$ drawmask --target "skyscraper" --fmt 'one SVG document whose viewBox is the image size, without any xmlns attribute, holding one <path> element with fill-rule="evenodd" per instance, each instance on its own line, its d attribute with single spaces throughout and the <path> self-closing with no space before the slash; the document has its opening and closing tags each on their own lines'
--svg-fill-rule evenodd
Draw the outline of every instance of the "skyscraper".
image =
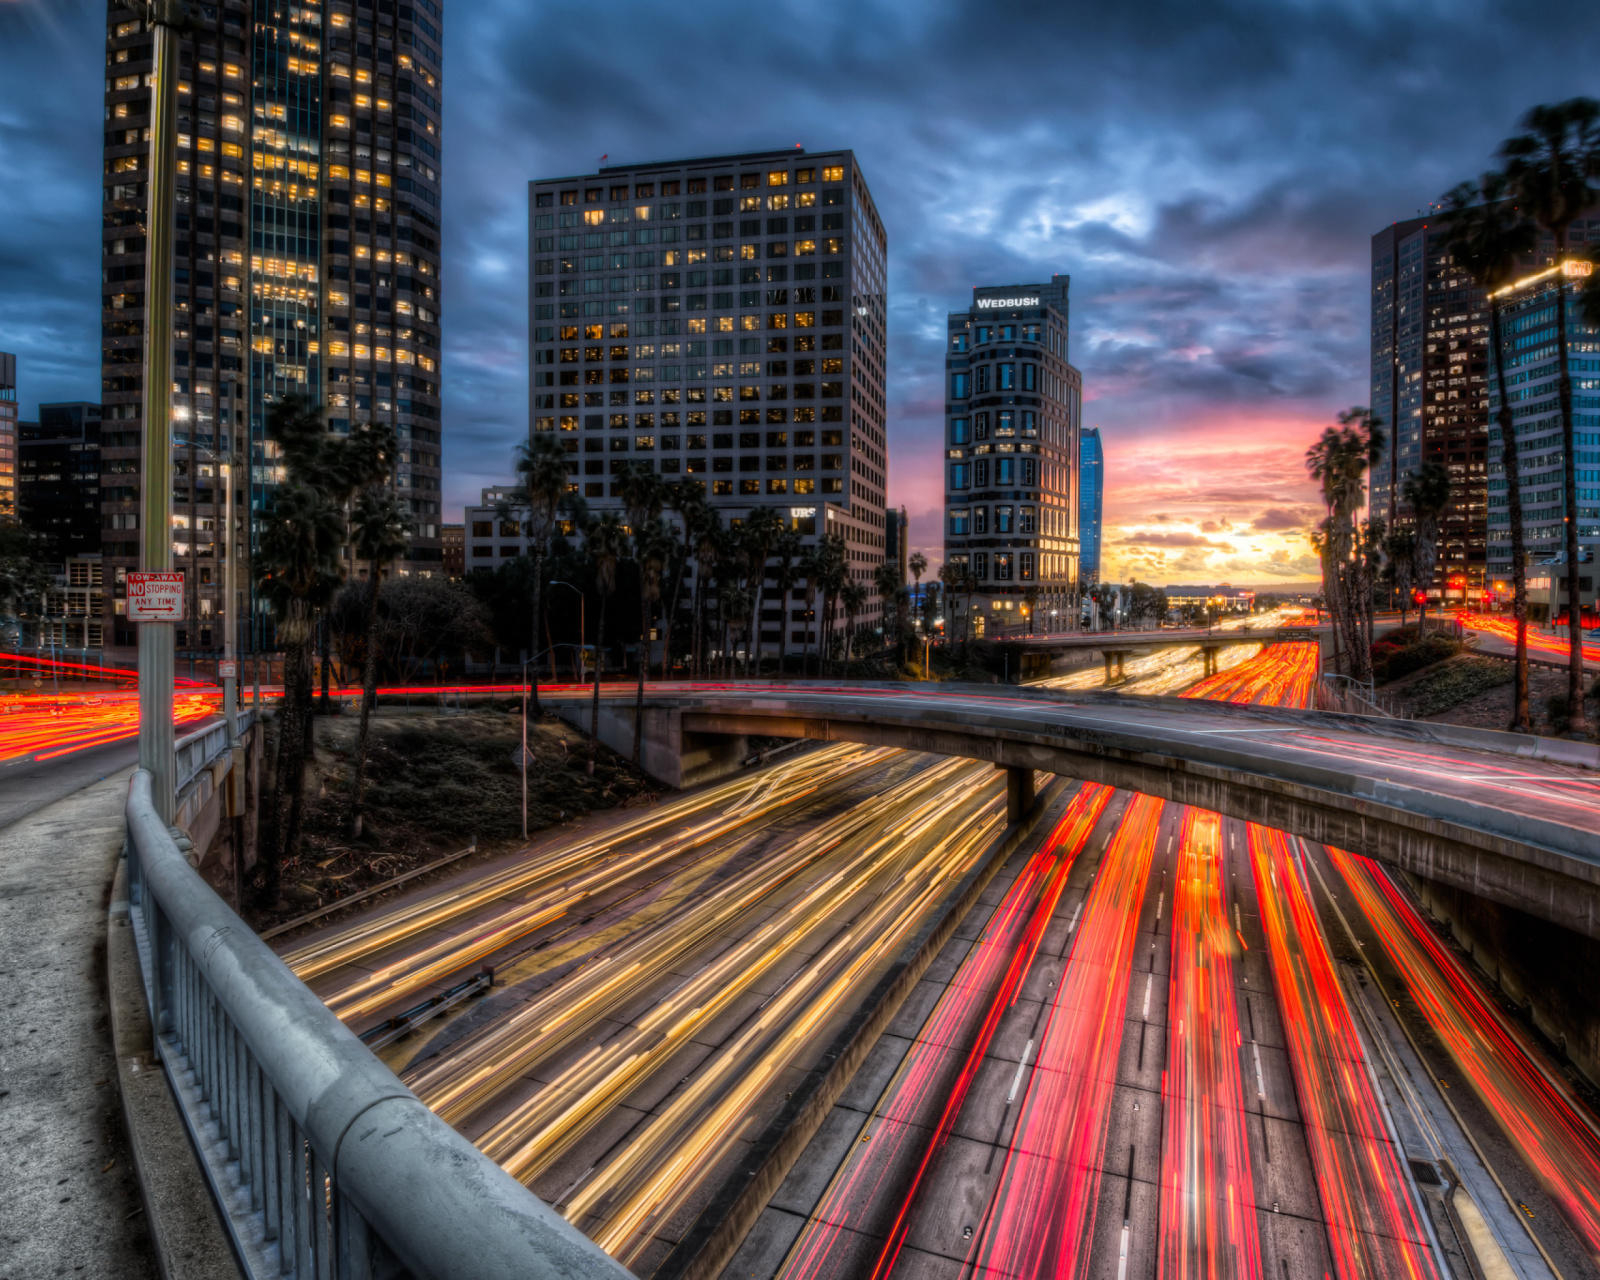
<svg viewBox="0 0 1600 1280">
<path fill-rule="evenodd" d="M 1410 522 L 1400 494 L 1406 477 L 1427 461 L 1437 461 L 1448 469 L 1453 499 L 1441 522 L 1434 593 L 1448 599 L 1481 592 L 1487 563 L 1488 418 L 1485 380 L 1488 355 L 1487 299 L 1442 248 L 1443 232 L 1434 220 L 1414 219 L 1392 225 L 1372 237 L 1371 407 L 1382 419 L 1390 441 L 1370 478 L 1370 510 L 1392 528 Z"/>
<path fill-rule="evenodd" d="M 974 288 L 972 307 L 948 315 L 945 446 L 946 510 L 945 563 L 969 573 L 968 607 L 977 617 L 1005 627 L 1020 624 L 1028 595 L 1036 593 L 1035 614 L 1066 613 L 1080 575 L 1079 488 L 1082 378 L 1068 360 L 1068 276 L 1055 275 L 1049 283 Z"/>
<path fill-rule="evenodd" d="M 0 519 L 11 519 L 17 515 L 16 484 L 17 428 L 18 424 L 16 392 L 17 388 L 15 354 L 0 352 Z"/>
<path fill-rule="evenodd" d="M 1100 581 L 1100 554 L 1104 479 L 1104 459 L 1099 427 L 1081 431 L 1079 500 L 1080 578 L 1086 587 Z"/>
<path fill-rule="evenodd" d="M 44 538 L 48 555 L 59 565 L 69 558 L 101 553 L 101 469 L 100 446 L 102 405 L 86 402 L 40 404 L 38 422 L 21 424 L 18 434 L 18 508 L 29 530 Z"/>
<path fill-rule="evenodd" d="M 530 433 L 555 432 L 571 456 L 573 483 L 593 511 L 621 510 L 614 477 L 627 465 L 645 464 L 667 479 L 693 479 L 727 519 L 741 519 L 759 505 L 774 508 L 809 541 L 834 533 L 845 540 L 850 575 L 870 593 L 860 622 L 873 627 L 881 617 L 872 575 L 884 556 L 886 493 L 886 234 L 855 156 L 848 150 L 812 154 L 796 149 L 606 167 L 595 173 L 530 182 Z M 787 627 L 790 647 L 818 639 L 804 609 L 766 597 L 760 618 L 760 643 L 774 651 Z"/>
<path fill-rule="evenodd" d="M 264 426 L 269 405 L 284 394 L 306 395 L 326 406 L 333 431 L 370 419 L 393 422 L 402 441 L 397 487 L 409 503 L 415 535 L 400 572 L 439 572 L 439 188 L 440 8 L 437 0 L 300 0 L 294 5 L 222 0 L 190 7 L 197 24 L 183 39 L 178 92 L 174 387 L 174 550 L 191 599 L 177 645 L 214 650 L 222 646 L 218 527 L 225 501 L 217 489 L 218 463 L 232 452 L 249 463 L 235 483 L 241 531 L 251 533 L 282 473 Z M 121 574 L 137 564 L 150 91 L 152 36 L 137 11 L 112 4 L 108 15 L 103 212 L 102 497 L 106 560 L 116 585 L 106 595 L 112 645 L 134 645 L 134 630 L 122 619 Z"/>
<path fill-rule="evenodd" d="M 1594 384 L 1589 376 L 1599 368 L 1600 334 L 1584 323 L 1574 278 L 1587 264 L 1573 263 L 1570 277 L 1554 266 L 1532 274 L 1502 291 L 1501 317 L 1508 388 L 1518 453 L 1523 530 L 1527 557 L 1538 567 L 1528 572 L 1530 617 L 1545 621 L 1567 611 L 1566 562 L 1565 459 L 1556 380 L 1559 373 L 1556 306 L 1558 286 L 1563 285 L 1568 315 L 1569 365 L 1574 387 L 1574 468 L 1577 482 L 1580 610 L 1592 613 L 1595 601 L 1595 558 L 1600 549 L 1600 411 L 1600 397 L 1582 393 Z M 1511 599 L 1512 567 L 1508 498 L 1500 430 L 1496 424 L 1488 431 L 1491 469 L 1488 498 L 1488 587 L 1502 604 Z M 1499 399 L 1491 366 L 1489 414 L 1499 414 Z M 1587 223 L 1600 239 L 1600 220 Z"/>
</svg>

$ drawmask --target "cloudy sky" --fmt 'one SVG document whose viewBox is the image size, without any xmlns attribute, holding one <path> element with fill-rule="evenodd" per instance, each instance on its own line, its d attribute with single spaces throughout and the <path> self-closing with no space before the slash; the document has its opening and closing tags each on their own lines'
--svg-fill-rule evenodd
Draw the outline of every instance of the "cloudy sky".
<svg viewBox="0 0 1600 1280">
<path fill-rule="evenodd" d="M 1578 5 L 1536 0 L 1212 0 L 1032 3 L 1021 0 L 709 0 L 550 5 L 518 0 L 445 0 L 445 454 L 447 510 L 506 476 L 511 449 L 526 423 L 526 178 L 593 171 L 602 153 L 625 163 L 779 147 L 853 148 L 861 158 L 890 237 L 890 496 L 912 513 L 913 540 L 937 560 L 943 314 L 970 299 L 970 286 L 1072 277 L 1073 359 L 1085 376 L 1085 423 L 1102 427 L 1109 471 L 1105 572 L 1161 582 L 1296 580 L 1315 574 L 1304 536 L 1313 500 L 1299 457 L 1335 411 L 1366 399 L 1368 237 L 1481 169 L 1527 105 L 1600 90 Z M 103 9 L 102 0 L 0 0 L 0 349 L 18 352 L 24 417 L 39 400 L 92 398 L 98 378 L 98 285 Z"/>
</svg>

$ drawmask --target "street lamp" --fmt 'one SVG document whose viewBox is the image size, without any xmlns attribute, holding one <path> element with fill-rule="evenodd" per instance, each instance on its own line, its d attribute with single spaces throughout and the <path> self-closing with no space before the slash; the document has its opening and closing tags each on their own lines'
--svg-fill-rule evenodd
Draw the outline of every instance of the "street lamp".
<svg viewBox="0 0 1600 1280">
<path fill-rule="evenodd" d="M 150 179 L 147 190 L 146 223 L 147 241 L 143 438 L 141 486 L 141 560 L 144 573 L 172 571 L 171 518 L 172 492 L 172 321 L 177 89 L 180 57 L 180 27 L 187 19 L 181 0 L 150 0 L 147 13 L 153 37 L 153 69 L 151 74 Z M 170 621 L 139 621 L 139 766 L 150 773 L 152 801 L 162 822 L 169 825 L 173 818 L 175 764 L 173 715 L 174 623 Z"/>
<path fill-rule="evenodd" d="M 586 599 L 581 589 L 571 583 L 553 580 L 551 586 L 563 586 L 574 591 L 578 595 L 580 604 L 580 632 L 578 650 L 580 658 L 580 674 L 579 683 L 582 683 L 582 667 L 587 666 L 584 657 L 584 646 L 586 634 Z M 552 645 L 552 655 L 555 650 Z"/>
</svg>

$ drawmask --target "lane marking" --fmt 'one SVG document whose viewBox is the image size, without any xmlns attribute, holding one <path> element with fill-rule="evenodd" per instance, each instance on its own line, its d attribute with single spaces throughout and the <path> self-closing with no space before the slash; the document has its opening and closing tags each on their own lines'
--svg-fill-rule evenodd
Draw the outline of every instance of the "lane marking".
<svg viewBox="0 0 1600 1280">
<path fill-rule="evenodd" d="M 1008 1106 L 1014 1102 L 1027 1063 L 1028 1057 L 1033 1048 L 1034 1040 L 1030 1038 L 1027 1043 L 1013 1079 L 1006 1101 Z"/>
</svg>

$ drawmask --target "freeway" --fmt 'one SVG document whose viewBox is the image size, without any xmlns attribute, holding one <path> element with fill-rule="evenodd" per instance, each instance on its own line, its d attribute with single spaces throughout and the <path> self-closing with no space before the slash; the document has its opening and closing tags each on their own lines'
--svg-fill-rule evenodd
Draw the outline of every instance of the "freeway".
<svg viewBox="0 0 1600 1280">
<path fill-rule="evenodd" d="M 384 1053 L 418 1095 L 618 1256 L 649 1270 L 693 1217 L 690 1206 L 716 1184 L 896 956 L 970 875 L 1006 825 L 1004 779 L 979 763 L 843 745 L 812 751 L 758 773 L 680 796 L 644 814 L 612 822 L 584 840 L 552 839 L 496 869 L 408 899 L 399 907 L 286 944 L 284 958 L 352 1027 L 380 1033 L 393 1013 L 443 990 L 486 962 L 494 967 L 495 995 L 447 1013 L 429 1042 L 399 1041 Z"/>
<path fill-rule="evenodd" d="M 724 1276 L 1146 1276 L 1515 1277 L 1528 1280 L 1589 1273 L 1596 1259 L 1597 1131 L 1587 1111 L 1375 864 L 1329 848 L 1324 855 L 1274 830 L 1091 785 L 1081 787 L 1044 847 L 1020 861 L 1008 892 L 975 932 L 919 1031 L 908 1026 L 864 1111 L 842 1104 Z M 1369 958 L 1358 946 L 1334 955 L 1343 916 L 1313 853 L 1346 877 L 1427 1023 L 1488 1106 L 1471 1134 L 1407 1046 L 1396 1068 L 1400 1022 L 1365 1005 L 1354 970 Z M 1232 692 L 1291 703 L 1307 693 L 1306 649 L 1289 646 L 1247 664 Z M 1463 1180 L 1450 1209 L 1421 1197 L 1407 1166 L 1450 1153 Z M 817 1163 L 831 1170 L 820 1194 L 804 1208 Z M 1510 1141 L 1492 1141 L 1497 1121 Z"/>
<path fill-rule="evenodd" d="M 1331 842 L 1512 905 L 1592 936 L 1600 933 L 1600 771 L 1546 756 L 1594 757 L 1593 747 L 1541 739 L 1488 735 L 1434 724 L 1207 702 L 955 685 L 706 684 L 648 685 L 645 705 L 678 713 L 685 732 L 752 733 L 866 742 L 965 755 L 1139 790 Z M 550 702 L 587 695 L 552 692 Z"/>
</svg>

